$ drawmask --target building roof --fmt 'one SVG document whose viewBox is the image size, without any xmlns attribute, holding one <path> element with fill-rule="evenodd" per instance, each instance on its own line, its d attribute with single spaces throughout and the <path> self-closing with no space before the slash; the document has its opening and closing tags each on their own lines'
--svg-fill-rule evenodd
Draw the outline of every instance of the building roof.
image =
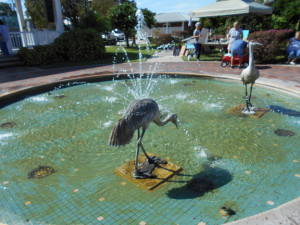
<svg viewBox="0 0 300 225">
<path fill-rule="evenodd" d="M 190 20 L 190 16 L 188 14 L 184 14 L 179 12 L 171 12 L 169 13 L 162 13 L 156 14 L 155 18 L 157 22 L 158 23 L 175 22 L 188 22 Z M 192 18 L 192 21 L 198 21 L 198 19 Z"/>
</svg>

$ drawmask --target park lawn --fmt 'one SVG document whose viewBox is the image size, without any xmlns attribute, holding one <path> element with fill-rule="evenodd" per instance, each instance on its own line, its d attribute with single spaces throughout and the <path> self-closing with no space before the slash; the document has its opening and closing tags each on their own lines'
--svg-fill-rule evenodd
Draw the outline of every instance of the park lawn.
<svg viewBox="0 0 300 225">
<path fill-rule="evenodd" d="M 217 49 L 215 50 L 214 50 L 210 52 L 201 52 L 200 59 L 202 61 L 221 61 L 222 59 L 222 52 L 221 52 Z M 185 61 L 188 61 L 188 56 L 184 56 L 181 58 Z M 189 60 L 192 61 L 196 61 L 196 57 L 193 57 Z"/>
<path fill-rule="evenodd" d="M 111 60 L 110 62 L 120 63 L 124 62 L 128 62 L 128 60 L 131 62 L 138 62 L 139 60 L 139 50 L 137 47 L 131 48 L 122 47 L 118 46 L 109 46 L 107 47 L 106 48 L 106 53 L 108 57 L 105 59 Z M 142 61 L 147 61 L 145 60 L 149 58 L 157 51 L 155 45 L 150 45 L 148 50 L 146 49 L 146 45 L 142 45 L 141 48 L 142 57 Z M 127 58 L 126 56 L 127 53 Z"/>
</svg>

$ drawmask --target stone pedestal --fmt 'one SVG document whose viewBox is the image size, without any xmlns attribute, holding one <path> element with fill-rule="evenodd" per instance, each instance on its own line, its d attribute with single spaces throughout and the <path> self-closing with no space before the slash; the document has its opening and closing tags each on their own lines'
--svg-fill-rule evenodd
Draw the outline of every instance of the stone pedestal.
<svg viewBox="0 0 300 225">
<path fill-rule="evenodd" d="M 243 114 L 242 112 L 245 107 L 245 105 L 243 104 L 235 106 L 234 106 L 230 108 L 227 112 L 229 114 L 237 115 L 243 117 L 249 117 L 258 119 L 262 117 L 264 115 L 269 111 L 269 109 L 263 108 L 258 108 L 255 110 L 255 114 Z"/>
<path fill-rule="evenodd" d="M 132 174 L 134 172 L 135 160 L 133 159 L 115 169 L 114 172 L 118 175 L 130 182 L 147 191 L 151 192 L 159 188 L 177 175 L 182 171 L 182 168 L 167 160 L 169 162 L 165 165 L 161 165 L 156 167 L 156 169 L 151 173 L 157 176 L 155 178 L 139 179 L 135 179 Z M 144 155 L 140 155 L 139 159 L 139 163 L 141 163 L 145 162 L 146 158 Z M 150 157 L 154 155 L 149 153 L 148 153 Z"/>
</svg>

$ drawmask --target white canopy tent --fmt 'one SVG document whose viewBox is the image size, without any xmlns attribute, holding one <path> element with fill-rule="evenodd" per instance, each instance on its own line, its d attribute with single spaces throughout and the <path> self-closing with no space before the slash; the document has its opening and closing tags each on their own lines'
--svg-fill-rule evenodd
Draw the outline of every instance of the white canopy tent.
<svg viewBox="0 0 300 225">
<path fill-rule="evenodd" d="M 207 6 L 190 12 L 190 16 L 193 17 L 209 17 L 228 16 L 232 15 L 257 14 L 272 14 L 272 8 L 259 3 L 248 0 L 223 0 L 214 3 Z"/>
</svg>

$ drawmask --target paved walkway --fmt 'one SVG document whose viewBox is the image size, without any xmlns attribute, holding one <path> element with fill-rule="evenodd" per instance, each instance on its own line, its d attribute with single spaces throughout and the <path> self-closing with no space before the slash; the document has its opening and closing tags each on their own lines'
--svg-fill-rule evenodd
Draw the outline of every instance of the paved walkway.
<svg viewBox="0 0 300 225">
<path fill-rule="evenodd" d="M 68 79 L 74 79 L 79 77 L 94 76 L 100 73 L 130 73 L 132 70 L 135 74 L 140 72 L 140 67 L 139 63 L 122 63 L 124 64 L 110 65 L 103 65 L 83 66 L 66 68 L 50 69 L 41 69 L 33 67 L 24 67 L 6 68 L 0 70 L 0 97 L 8 93 L 38 85 L 62 81 Z M 151 72 L 164 73 L 185 73 L 202 74 L 227 78 L 239 79 L 241 70 L 237 69 L 224 68 L 220 66 L 220 62 L 209 62 L 205 61 L 195 62 L 162 62 L 161 63 L 155 62 L 147 62 L 142 64 L 141 71 L 145 73 Z M 285 65 L 258 65 L 257 67 L 260 72 L 260 77 L 257 81 L 257 83 L 262 83 L 278 87 L 284 88 L 300 96 L 300 67 Z"/>
<path fill-rule="evenodd" d="M 183 62 L 182 57 L 178 56 L 173 56 L 173 50 L 169 50 L 165 51 L 162 51 L 157 53 L 152 56 L 153 57 L 147 60 L 148 63 L 157 62 Z"/>
<path fill-rule="evenodd" d="M 167 73 L 203 74 L 209 76 L 234 79 L 238 79 L 242 70 L 236 69 L 224 68 L 220 66 L 220 62 L 183 62 L 179 56 L 175 57 L 169 55 L 171 52 L 162 52 L 146 62 L 142 64 L 142 69 L 138 63 L 127 64 L 127 63 L 115 65 L 99 65 L 52 69 L 41 69 L 33 67 L 18 67 L 14 68 L 0 69 L 0 97 L 5 97 L 10 93 L 36 86 L 56 82 L 61 82 L 66 80 L 90 77 L 112 73 L 127 73 L 133 71 L 135 74 L 141 72 L 146 73 L 150 72 Z M 288 65 L 257 65 L 260 72 L 260 77 L 257 81 L 258 85 L 260 83 L 287 90 L 300 97 L 300 67 Z M 236 225 L 255 224 L 259 225 L 264 224 L 277 225 L 282 224 L 289 225 L 287 224 L 295 225 L 300 224 L 300 197 L 292 201 L 267 212 L 248 218 L 228 224 Z"/>
</svg>

